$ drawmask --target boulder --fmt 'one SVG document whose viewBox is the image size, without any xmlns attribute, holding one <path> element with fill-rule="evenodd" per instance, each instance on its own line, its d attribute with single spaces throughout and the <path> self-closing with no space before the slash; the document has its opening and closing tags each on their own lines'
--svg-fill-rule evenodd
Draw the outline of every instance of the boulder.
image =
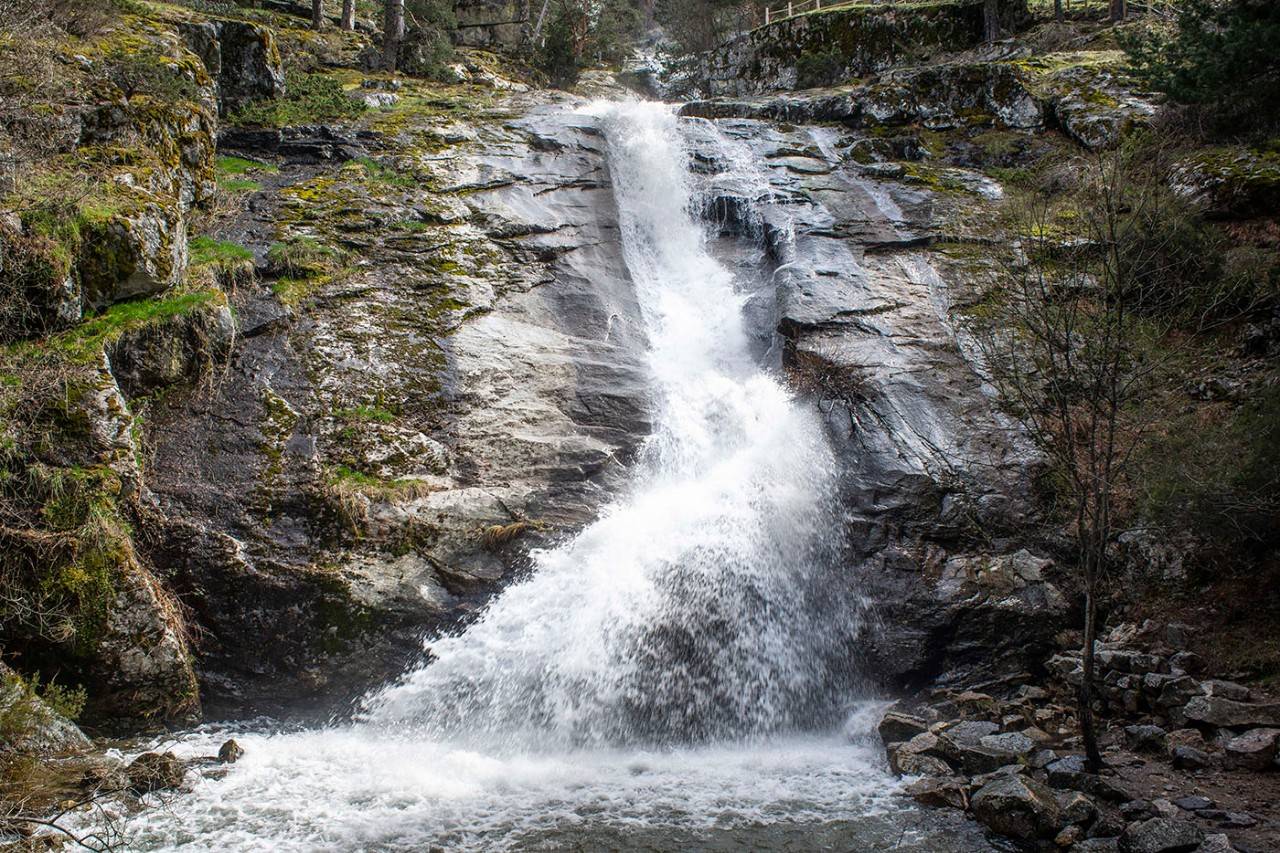
<svg viewBox="0 0 1280 853">
<path fill-rule="evenodd" d="M 1131 824 L 1120 837 L 1120 850 L 1124 853 L 1192 853 L 1204 840 L 1204 832 L 1196 825 L 1184 820 L 1157 817 Z"/>
<path fill-rule="evenodd" d="M 1058 795 L 1058 801 L 1063 813 L 1063 819 L 1069 823 L 1076 825 L 1087 825 L 1092 823 L 1098 814 L 1098 809 L 1093 800 L 1083 793 L 1072 791 Z"/>
<path fill-rule="evenodd" d="M 1097 775 L 1088 772 L 1085 757 L 1080 755 L 1069 755 L 1048 764 L 1045 769 L 1048 784 L 1054 788 L 1081 791 L 1115 802 L 1127 800 L 1127 795 L 1110 782 Z"/>
<path fill-rule="evenodd" d="M 1250 698 L 1250 692 L 1248 688 L 1237 683 L 1221 680 L 1211 679 L 1202 682 L 1202 692 L 1208 696 L 1218 697 L 1240 702 L 1247 702 Z"/>
<path fill-rule="evenodd" d="M 935 756 L 908 751 L 899 751 L 892 756 L 890 760 L 891 767 L 898 775 L 909 776 L 940 777 L 949 777 L 954 775 L 954 770 L 943 760 Z"/>
<path fill-rule="evenodd" d="M 965 787 L 955 779 L 923 778 L 908 785 L 904 791 L 917 802 L 930 807 L 946 807 L 964 810 L 968 804 Z"/>
<path fill-rule="evenodd" d="M 1184 713 L 1189 720 L 1221 728 L 1265 728 L 1280 727 L 1280 703 L 1254 704 L 1245 703 L 1216 696 L 1196 696 L 1189 700 L 1185 706 Z"/>
<path fill-rule="evenodd" d="M 1280 207 L 1280 154 L 1261 148 L 1249 148 L 1240 146 L 1204 150 L 1174 167 L 1170 182 L 1176 191 L 1203 206 L 1210 215 L 1226 218 L 1261 215 Z"/>
<path fill-rule="evenodd" d="M 234 763 L 240 759 L 245 754 L 245 750 L 241 747 L 235 739 L 229 739 L 220 746 L 217 756 L 219 763 L 226 764 Z"/>
<path fill-rule="evenodd" d="M 1183 811 L 1188 811 L 1195 812 L 1214 807 L 1213 801 L 1203 796 L 1187 796 L 1172 801 L 1172 804 Z"/>
<path fill-rule="evenodd" d="M 224 116 L 253 101 L 280 97 L 286 91 L 283 63 L 273 32 L 270 28 L 242 21 L 222 20 L 208 23 L 184 24 L 180 29 L 190 50 L 199 57 L 216 86 L 220 114 Z"/>
<path fill-rule="evenodd" d="M 1196 853 L 1235 853 L 1235 849 L 1232 845 L 1227 835 L 1223 833 L 1208 834 L 1199 848 L 1197 848 Z"/>
<path fill-rule="evenodd" d="M 923 731 L 928 731 L 930 725 L 918 717 L 899 711 L 888 711 L 882 718 L 876 729 L 883 743 L 896 743 L 902 740 L 909 740 Z"/>
<path fill-rule="evenodd" d="M 235 321 L 229 305 L 221 294 L 215 292 L 208 301 L 180 314 L 128 330 L 108 348 L 108 356 L 112 371 L 126 397 L 131 400 L 193 378 L 213 363 L 223 360 L 230 351 L 235 335 Z"/>
<path fill-rule="evenodd" d="M 996 779 L 983 786 L 972 798 L 971 807 L 978 820 L 997 833 L 1024 840 L 1053 838 L 1059 831 L 1063 821 L 1063 813 L 1052 791 L 1041 783 L 1031 778 L 1015 775 L 1007 775 Z"/>
<path fill-rule="evenodd" d="M 1184 705 L 1192 698 L 1202 693 L 1201 685 L 1194 679 L 1188 676 L 1180 676 L 1162 684 L 1155 700 L 1156 705 L 1162 708 L 1178 708 Z"/>
<path fill-rule="evenodd" d="M 11 751 L 24 754 L 45 755 L 77 752 L 89 748 L 89 740 L 74 723 L 57 713 L 34 692 L 19 675 L 4 664 L 0 662 L 0 721 L 4 722 L 0 747 L 0 754 Z"/>
<path fill-rule="evenodd" d="M 1259 771 L 1268 769 L 1275 760 L 1280 742 L 1280 728 L 1257 728 L 1248 731 L 1229 740 L 1224 746 L 1226 767 Z"/>
<path fill-rule="evenodd" d="M 1115 146 L 1130 130 L 1148 124 L 1156 112 L 1154 104 L 1135 95 L 1117 82 L 1113 73 L 1107 69 L 1077 64 L 1049 75 L 1043 85 L 1050 91 L 1049 101 L 1053 115 L 1064 132 L 1086 148 L 1097 150 Z"/>
<path fill-rule="evenodd" d="M 78 265 L 84 304 L 88 309 L 99 310 L 113 303 L 135 297 L 152 295 L 180 282 L 185 275 L 188 262 L 186 223 L 179 206 L 146 201 L 132 209 L 115 211 L 100 219 L 89 220 L 82 225 L 83 240 Z"/>
<path fill-rule="evenodd" d="M 140 795 L 160 790 L 175 789 L 182 785 L 185 775 L 185 768 L 182 762 L 171 752 L 160 753 L 148 752 L 137 757 L 128 767 L 126 771 L 130 790 Z"/>
<path fill-rule="evenodd" d="M 1167 750 L 1168 742 L 1168 736 L 1164 729 L 1153 725 L 1135 725 L 1124 728 L 1125 737 L 1129 748 L 1137 752 L 1163 753 Z"/>
<path fill-rule="evenodd" d="M 1174 746 L 1171 751 L 1170 757 L 1175 768 L 1186 770 L 1198 770 L 1208 768 L 1212 763 L 1210 755 L 1203 751 L 1190 746 Z"/>
</svg>

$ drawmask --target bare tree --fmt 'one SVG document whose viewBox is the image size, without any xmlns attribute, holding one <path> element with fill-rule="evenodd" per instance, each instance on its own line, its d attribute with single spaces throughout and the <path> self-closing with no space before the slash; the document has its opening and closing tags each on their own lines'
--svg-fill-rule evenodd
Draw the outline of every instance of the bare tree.
<svg viewBox="0 0 1280 853">
<path fill-rule="evenodd" d="M 343 0 L 340 26 L 343 31 L 353 31 L 355 27 L 355 0 Z"/>
<path fill-rule="evenodd" d="M 317 30 L 323 29 L 325 24 L 324 9 L 324 0 L 312 0 L 312 29 Z"/>
<path fill-rule="evenodd" d="M 984 41 L 989 43 L 995 41 L 999 35 L 999 0 L 984 0 L 983 13 Z"/>
<path fill-rule="evenodd" d="M 390 71 L 395 71 L 398 66 L 399 51 L 405 35 L 405 5 L 404 0 L 386 0 L 384 11 L 384 34 L 383 57 L 385 68 Z"/>
<path fill-rule="evenodd" d="M 1126 489 L 1125 480 L 1132 451 L 1143 434 L 1144 403 L 1158 386 L 1157 374 L 1164 360 L 1157 352 L 1174 324 L 1159 310 L 1167 298 L 1155 277 L 1141 273 L 1156 264 L 1164 247 L 1140 231 L 1142 224 L 1160 220 L 1169 196 L 1157 182 L 1136 180 L 1123 153 L 1096 155 L 1082 167 L 1085 179 L 1069 201 L 1039 198 L 1021 212 L 1015 225 L 1021 248 L 999 273 L 988 299 L 993 308 L 974 326 L 994 381 L 1011 411 L 1052 460 L 1061 512 L 1074 538 L 1079 575 L 1084 595 L 1083 676 L 1079 690 L 1079 713 L 1082 737 L 1090 768 L 1096 773 L 1102 765 L 1094 719 L 1094 649 L 1098 631 L 1098 605 L 1108 573 L 1108 554 Z"/>
</svg>

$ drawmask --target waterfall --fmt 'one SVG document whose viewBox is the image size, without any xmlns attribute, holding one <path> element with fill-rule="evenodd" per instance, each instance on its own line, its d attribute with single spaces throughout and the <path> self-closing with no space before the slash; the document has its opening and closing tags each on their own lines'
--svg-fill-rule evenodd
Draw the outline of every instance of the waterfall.
<svg viewBox="0 0 1280 853">
<path fill-rule="evenodd" d="M 602 116 L 624 248 L 647 328 L 657 418 L 629 494 L 566 546 L 534 554 L 530 578 L 507 589 L 466 632 L 430 643 L 431 661 L 367 701 L 363 721 L 372 726 L 409 725 L 430 736 L 557 746 L 695 741 L 756 735 L 794 727 L 832 699 L 824 667 L 836 629 L 815 619 L 826 591 L 817 584 L 832 531 L 834 461 L 818 423 L 753 359 L 734 277 L 709 253 L 705 228 L 695 218 L 704 207 L 691 180 L 678 119 L 661 103 L 611 105 Z"/>
<path fill-rule="evenodd" d="M 693 174 L 682 124 L 667 106 L 640 103 L 599 106 L 627 261 L 642 310 L 650 347 L 655 429 L 638 460 L 631 488 L 564 546 L 534 553 L 528 577 L 506 588 L 464 631 L 430 639 L 428 661 L 366 698 L 355 721 L 302 731 L 211 728 L 187 733 L 179 748 L 188 755 L 208 754 L 231 732 L 247 752 L 225 775 L 205 778 L 173 808 L 146 811 L 132 821 L 132 846 L 143 850 L 327 851 L 693 849 L 889 849 L 958 853 L 984 847 L 958 818 L 944 828 L 920 827 L 897 799 L 872 732 L 875 703 L 857 704 L 841 674 L 853 620 L 832 548 L 837 525 L 834 462 L 820 424 L 754 357 L 743 309 L 747 289 L 717 259 L 701 217 L 716 179 Z M 744 152 L 726 142 L 721 178 L 730 178 Z"/>
</svg>

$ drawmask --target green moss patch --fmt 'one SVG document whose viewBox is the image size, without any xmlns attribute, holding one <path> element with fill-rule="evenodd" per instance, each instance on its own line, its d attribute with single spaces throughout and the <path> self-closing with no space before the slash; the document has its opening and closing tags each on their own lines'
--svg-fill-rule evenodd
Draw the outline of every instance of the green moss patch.
<svg viewBox="0 0 1280 853">
<path fill-rule="evenodd" d="M 232 114 L 229 118 L 230 124 L 247 126 L 280 127 L 303 124 L 334 123 L 355 120 L 367 110 L 366 103 L 348 97 L 340 81 L 329 75 L 318 73 L 288 72 L 286 76 L 286 95 L 278 99 L 258 101 Z"/>
</svg>

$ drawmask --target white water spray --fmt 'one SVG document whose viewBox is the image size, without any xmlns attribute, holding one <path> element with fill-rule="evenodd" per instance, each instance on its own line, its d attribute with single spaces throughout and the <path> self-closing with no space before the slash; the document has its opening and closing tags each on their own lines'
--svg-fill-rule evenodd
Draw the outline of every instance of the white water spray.
<svg viewBox="0 0 1280 853">
<path fill-rule="evenodd" d="M 734 279 L 709 251 L 677 118 L 661 104 L 627 104 L 602 110 L 625 250 L 650 338 L 657 428 L 646 446 L 630 493 L 564 547 L 537 553 L 528 578 L 506 589 L 466 631 L 430 642 L 431 661 L 367 698 L 357 723 L 293 734 L 237 734 L 248 753 L 223 780 L 205 780 L 172 811 L 147 813 L 137 828 L 140 848 L 173 850 L 358 850 L 649 849 L 819 847 L 959 850 L 973 847 L 922 836 L 885 817 L 893 784 L 876 765 L 872 747 L 836 730 L 830 716 L 849 696 L 830 666 L 850 618 L 829 577 L 834 465 L 819 425 L 752 358 Z M 205 751 L 226 732 L 195 733 L 184 748 Z M 866 732 L 871 719 L 861 718 L 851 729 Z"/>
</svg>

